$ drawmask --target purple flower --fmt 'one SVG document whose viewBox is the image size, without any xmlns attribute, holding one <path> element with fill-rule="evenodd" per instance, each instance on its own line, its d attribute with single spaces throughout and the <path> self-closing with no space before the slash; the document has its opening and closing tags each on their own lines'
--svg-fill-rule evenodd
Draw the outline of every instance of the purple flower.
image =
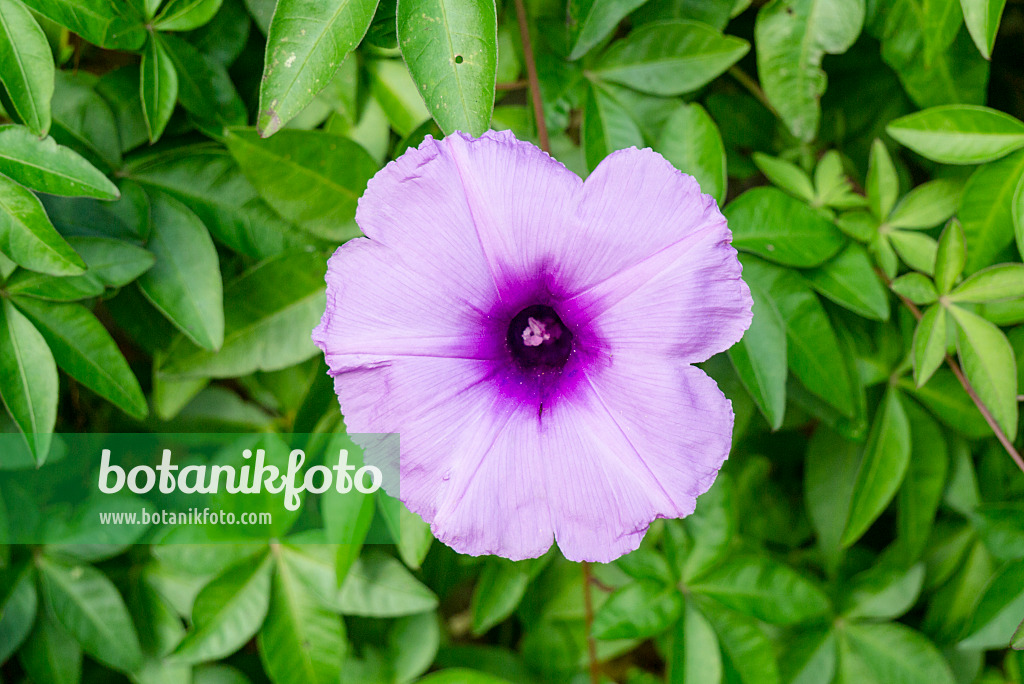
<svg viewBox="0 0 1024 684">
<path fill-rule="evenodd" d="M 693 365 L 737 343 L 750 323 L 752 302 L 725 220 L 713 199 L 656 153 L 632 148 L 609 155 L 585 182 L 538 148 L 505 132 L 489 132 L 477 140 L 459 132 L 439 141 L 429 138 L 375 175 L 358 205 L 357 222 L 366 235 L 340 247 L 329 261 L 326 313 L 312 337 L 325 353 L 350 433 L 400 432 L 400 499 L 430 524 L 435 537 L 462 553 L 522 559 L 543 555 L 554 539 L 569 560 L 609 561 L 636 548 L 654 518 L 686 516 L 694 511 L 696 497 L 709 489 L 729 451 L 734 417 L 730 404 L 714 381 Z"/>
</svg>

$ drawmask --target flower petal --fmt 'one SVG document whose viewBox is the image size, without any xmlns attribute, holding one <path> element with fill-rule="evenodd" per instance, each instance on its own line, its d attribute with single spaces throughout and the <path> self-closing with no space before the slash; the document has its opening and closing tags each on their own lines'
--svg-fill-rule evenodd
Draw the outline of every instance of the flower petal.
<svg viewBox="0 0 1024 684">
<path fill-rule="evenodd" d="M 586 191 L 598 193 L 584 198 L 581 211 L 594 211 L 589 226 L 615 226 L 628 219 L 630 210 L 644 233 L 633 245 L 591 267 L 590 283 L 570 300 L 579 308 L 575 315 L 591 323 L 614 355 L 651 353 L 691 363 L 699 362 L 734 345 L 742 336 L 752 318 L 752 299 L 747 286 L 741 279 L 741 270 L 726 222 L 711 196 L 700 194 L 691 178 L 678 172 L 662 158 L 647 150 L 626 150 L 606 158 L 587 182 Z"/>
<path fill-rule="evenodd" d="M 398 356 L 428 356 L 471 358 L 491 358 L 500 351 L 483 310 L 491 306 L 485 298 L 474 301 L 472 292 L 467 291 L 455 280 L 429 276 L 419 273 L 405 261 L 404 254 L 376 241 L 359 238 L 350 241 L 338 249 L 328 262 L 327 281 L 327 305 L 320 325 L 313 331 L 313 341 L 325 351 L 326 360 L 332 369 L 351 366 L 359 360 L 369 364 Z"/>
<path fill-rule="evenodd" d="M 411 149 L 372 178 L 359 203 L 356 218 L 364 234 L 405 254 L 408 265 L 420 272 L 457 281 L 468 297 L 488 290 L 499 297 L 509 289 L 534 280 L 549 259 L 569 222 L 576 192 L 582 183 L 581 179 L 534 145 L 517 140 L 511 133 L 490 131 L 476 139 L 458 132 L 439 141 L 428 137 L 417 149 Z"/>
</svg>

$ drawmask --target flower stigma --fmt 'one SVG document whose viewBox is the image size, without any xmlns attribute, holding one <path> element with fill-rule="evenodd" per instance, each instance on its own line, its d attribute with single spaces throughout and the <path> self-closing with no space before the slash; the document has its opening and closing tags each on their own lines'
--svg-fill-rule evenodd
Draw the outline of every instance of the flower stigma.
<svg viewBox="0 0 1024 684">
<path fill-rule="evenodd" d="M 513 357 L 520 367 L 531 370 L 561 370 L 571 354 L 573 335 L 552 307 L 544 305 L 532 305 L 522 310 L 514 317 L 509 325 L 507 335 L 507 343 Z"/>
</svg>

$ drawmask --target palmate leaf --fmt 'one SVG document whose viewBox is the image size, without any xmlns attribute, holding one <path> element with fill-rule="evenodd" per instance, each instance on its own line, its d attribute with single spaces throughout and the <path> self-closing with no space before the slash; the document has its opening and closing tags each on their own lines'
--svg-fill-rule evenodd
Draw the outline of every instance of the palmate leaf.
<svg viewBox="0 0 1024 684">
<path fill-rule="evenodd" d="M 967 250 L 966 272 L 971 273 L 993 262 L 1003 249 L 1014 241 L 1013 202 L 1018 185 L 1024 180 L 1024 150 L 1020 150 L 994 162 L 982 165 L 970 176 L 964 190 L 958 217 L 963 226 Z"/>
<path fill-rule="evenodd" d="M 785 411 L 786 401 L 787 359 L 786 325 L 774 302 L 755 284 L 750 284 L 754 314 L 750 328 L 741 340 L 728 351 L 729 357 L 741 380 L 757 406 L 773 429 L 781 427 Z"/>
<path fill-rule="evenodd" d="M 404 59 L 431 114 L 445 134 L 460 130 L 477 137 L 489 128 L 494 99 L 497 62 L 497 24 L 494 0 L 399 0 L 397 10 L 397 36 Z"/>
<path fill-rule="evenodd" d="M 681 104 L 666 121 L 659 142 L 653 147 L 679 170 L 696 178 L 703 192 L 712 195 L 720 205 L 724 202 L 727 188 L 726 153 L 718 127 L 703 107 L 696 103 Z"/>
<path fill-rule="evenodd" d="M 685 600 L 683 612 L 671 632 L 671 648 L 668 659 L 666 680 L 674 684 L 718 684 L 722 681 L 723 673 L 722 654 L 716 633 L 706 618 L 691 600 Z"/>
<path fill-rule="evenodd" d="M 0 173 L 0 251 L 13 262 L 26 269 L 57 276 L 80 275 L 85 269 L 85 264 L 60 234 L 52 226 L 39 199 L 28 190 Z"/>
<path fill-rule="evenodd" d="M 223 658 L 239 648 L 257 633 L 267 616 L 271 590 L 272 559 L 264 550 L 260 555 L 232 566 L 204 587 L 197 597 L 192 613 L 192 628 L 170 657 L 183 662 L 194 663 Z"/>
<path fill-rule="evenodd" d="M 570 47 L 569 60 L 576 60 L 582 57 L 599 43 L 633 10 L 644 4 L 644 0 L 568 0 L 566 15 L 570 33 Z"/>
<path fill-rule="evenodd" d="M 1018 414 L 1016 365 L 1013 350 L 1005 336 L 999 328 L 977 315 L 957 306 L 952 306 L 950 311 L 959 328 L 958 349 L 965 374 L 969 382 L 1004 432 L 1011 440 L 1016 436 Z"/>
<path fill-rule="evenodd" d="M 633 146 L 643 147 L 643 135 L 638 125 L 625 107 L 601 83 L 591 83 L 588 88 L 581 129 L 581 135 L 587 166 L 592 170 L 611 152 Z"/>
</svg>

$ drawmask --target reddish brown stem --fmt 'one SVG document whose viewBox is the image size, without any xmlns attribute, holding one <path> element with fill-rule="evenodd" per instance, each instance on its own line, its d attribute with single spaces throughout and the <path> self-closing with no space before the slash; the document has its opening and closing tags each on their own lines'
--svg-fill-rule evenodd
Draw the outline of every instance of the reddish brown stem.
<svg viewBox="0 0 1024 684">
<path fill-rule="evenodd" d="M 945 361 L 966 392 L 972 400 L 1000 443 L 1019 468 L 1024 472 L 1024 460 L 1011 441 L 998 424 L 992 414 L 978 395 L 953 357 L 947 355 Z M 896 293 L 901 302 L 910 310 L 917 320 L 922 319 L 922 312 L 914 303 L 899 293 Z M 883 275 L 886 283 L 891 287 L 891 281 Z"/>
<path fill-rule="evenodd" d="M 550 142 L 543 110 L 543 104 L 540 91 L 539 82 L 529 29 L 525 6 L 523 0 L 515 0 L 517 19 L 520 31 L 528 82 L 540 146 L 544 150 L 550 154 Z"/>
<path fill-rule="evenodd" d="M 600 684 L 600 672 L 596 649 L 596 641 L 593 635 L 593 625 L 594 615 L 592 593 L 593 578 L 590 563 L 584 560 L 581 564 L 583 576 L 584 607 L 585 629 L 587 642 L 589 669 L 591 684 Z"/>
</svg>

